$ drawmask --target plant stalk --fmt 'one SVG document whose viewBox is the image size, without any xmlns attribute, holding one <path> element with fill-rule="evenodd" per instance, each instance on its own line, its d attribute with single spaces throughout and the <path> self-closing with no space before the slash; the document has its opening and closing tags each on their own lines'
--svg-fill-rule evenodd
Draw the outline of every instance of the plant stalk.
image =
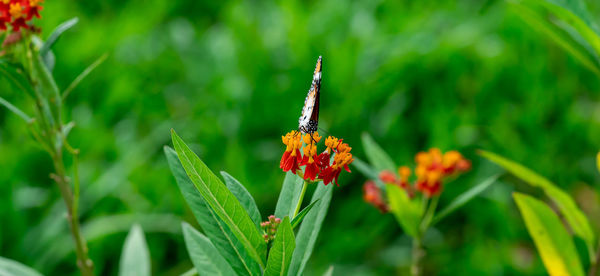
<svg viewBox="0 0 600 276">
<path fill-rule="evenodd" d="M 424 249 L 422 248 L 422 244 L 421 237 L 419 237 L 414 239 L 413 240 L 411 265 L 410 270 L 410 272 L 412 276 L 420 276 L 421 274 L 421 270 L 420 263 L 425 253 Z"/>
<path fill-rule="evenodd" d="M 599 276 L 600 274 L 599 272 L 598 274 L 598 267 L 600 264 L 600 241 L 595 255 L 595 256 L 592 260 L 592 261 L 588 275 L 589 276 Z"/>
<path fill-rule="evenodd" d="M 306 179 L 303 184 L 303 187 L 296 207 L 292 218 L 291 219 L 295 218 L 299 212 L 302 204 L 305 193 L 307 189 L 307 187 L 309 183 Z"/>
</svg>

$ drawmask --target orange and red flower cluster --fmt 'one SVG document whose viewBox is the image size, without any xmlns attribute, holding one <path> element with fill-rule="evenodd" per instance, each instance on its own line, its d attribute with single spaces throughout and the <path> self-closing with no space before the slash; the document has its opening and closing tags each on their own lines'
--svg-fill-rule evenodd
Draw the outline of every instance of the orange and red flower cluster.
<svg viewBox="0 0 600 276">
<path fill-rule="evenodd" d="M 416 155 L 415 160 L 417 164 L 415 171 L 416 179 L 413 186 L 410 184 L 409 179 L 411 172 L 410 168 L 403 166 L 398 169 L 398 174 L 388 171 L 382 171 L 379 175 L 379 180 L 385 183 L 392 183 L 404 189 L 412 199 L 417 190 L 427 197 L 435 196 L 440 194 L 442 190 L 444 180 L 452 176 L 468 171 L 471 166 L 470 160 L 465 159 L 458 151 L 450 151 L 443 154 L 438 148 L 433 148 L 426 152 L 420 152 Z M 387 206 L 383 198 L 381 190 L 377 187 L 373 181 L 367 181 L 364 185 L 364 200 L 375 206 L 383 212 L 387 212 Z"/>
<path fill-rule="evenodd" d="M 323 180 L 325 185 L 331 183 L 335 180 L 336 185 L 338 185 L 338 179 L 342 169 L 350 172 L 348 165 L 353 161 L 350 147 L 340 139 L 330 136 L 325 139 L 326 150 L 317 155 L 317 144 L 322 138 L 317 132 L 303 135 L 297 131 L 291 131 L 282 137 L 282 142 L 286 145 L 286 149 L 282 157 L 280 164 L 280 168 L 284 171 L 290 171 L 295 174 L 302 173 L 300 167 L 305 166 L 304 173 L 302 177 L 306 180 L 314 181 L 317 179 Z M 333 160 L 330 159 L 333 155 Z"/>
<path fill-rule="evenodd" d="M 27 23 L 34 17 L 41 18 L 39 13 L 42 9 L 41 2 L 42 4 L 43 0 L 0 0 L 0 30 L 6 30 L 9 23 L 12 27 L 13 31 L 18 32 L 22 28 L 29 29 L 30 27 Z"/>
</svg>

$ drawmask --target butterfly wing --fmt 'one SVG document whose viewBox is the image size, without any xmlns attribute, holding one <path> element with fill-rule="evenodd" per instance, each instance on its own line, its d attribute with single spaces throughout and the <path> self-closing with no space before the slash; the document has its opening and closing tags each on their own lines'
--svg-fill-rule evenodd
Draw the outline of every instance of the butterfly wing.
<svg viewBox="0 0 600 276">
<path fill-rule="evenodd" d="M 319 56 L 313 76 L 313 80 L 309 89 L 301 115 L 299 119 L 299 130 L 304 133 L 313 133 L 317 130 L 318 126 L 319 107 L 320 97 L 320 91 L 322 71 L 322 58 L 323 57 Z"/>
</svg>

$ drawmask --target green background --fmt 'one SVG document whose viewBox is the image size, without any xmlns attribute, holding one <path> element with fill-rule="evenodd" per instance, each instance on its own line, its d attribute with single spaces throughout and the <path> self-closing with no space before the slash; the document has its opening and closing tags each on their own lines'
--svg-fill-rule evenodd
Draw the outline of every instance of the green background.
<svg viewBox="0 0 600 276">
<path fill-rule="evenodd" d="M 77 74 L 105 52 L 110 57 L 67 98 L 65 112 L 77 125 L 70 137 L 71 144 L 81 149 L 82 222 L 98 275 L 115 275 L 123 242 L 132 222 L 142 223 L 149 245 L 155 275 L 177 275 L 191 268 L 180 229 L 182 219 L 197 226 L 169 170 L 161 148 L 170 142 L 170 128 L 174 128 L 215 173 L 224 169 L 242 182 L 255 197 L 264 217 L 273 212 L 284 174 L 277 166 L 284 148 L 280 136 L 295 129 L 317 56 L 323 55 L 323 76 L 319 127 L 351 144 L 355 157 L 366 159 L 359 136 L 366 131 L 400 164 L 413 165 L 413 155 L 430 147 L 459 150 L 473 162 L 473 170 L 445 187 L 441 207 L 495 170 L 476 155 L 476 149 L 490 150 L 528 166 L 570 192 L 598 229 L 600 206 L 595 155 L 600 146 L 600 80 L 557 45 L 522 21 L 504 1 L 338 1 L 151 1 L 46 1 L 39 25 L 44 39 L 59 23 L 76 16 L 80 19 L 78 26 L 64 35 L 53 49 L 57 59 L 54 75 L 64 89 Z M 77 274 L 72 242 L 60 209 L 59 192 L 48 176 L 51 171 L 51 160 L 33 142 L 20 118 L 0 108 L 0 255 L 25 263 L 49 275 Z M 508 175 L 489 190 L 430 230 L 426 239 L 425 274 L 430 275 L 542 275 L 546 272 L 510 195 L 515 190 L 541 195 Z M 343 174 L 307 270 L 308 275 L 320 275 L 332 264 L 336 275 L 386 275 L 406 272 L 411 244 L 390 214 L 384 215 L 362 201 L 363 176 L 355 170 L 352 174 Z M 31 100 L 2 81 L 0 95 L 28 112 Z M 598 7 L 589 2 L 592 14 L 598 16 Z M 585 254 L 581 241 L 576 241 L 579 251 Z"/>
</svg>

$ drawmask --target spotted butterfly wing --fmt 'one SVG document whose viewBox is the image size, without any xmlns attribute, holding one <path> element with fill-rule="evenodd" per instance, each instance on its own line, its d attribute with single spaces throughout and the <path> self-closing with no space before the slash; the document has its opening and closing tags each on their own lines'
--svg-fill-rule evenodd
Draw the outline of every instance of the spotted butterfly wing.
<svg viewBox="0 0 600 276">
<path fill-rule="evenodd" d="M 299 121 L 299 130 L 303 133 L 309 133 L 311 134 L 317 131 L 318 125 L 320 91 L 322 71 L 322 58 L 323 57 L 319 56 L 313 76 L 311 86 L 305 99 L 305 101 Z"/>
</svg>

